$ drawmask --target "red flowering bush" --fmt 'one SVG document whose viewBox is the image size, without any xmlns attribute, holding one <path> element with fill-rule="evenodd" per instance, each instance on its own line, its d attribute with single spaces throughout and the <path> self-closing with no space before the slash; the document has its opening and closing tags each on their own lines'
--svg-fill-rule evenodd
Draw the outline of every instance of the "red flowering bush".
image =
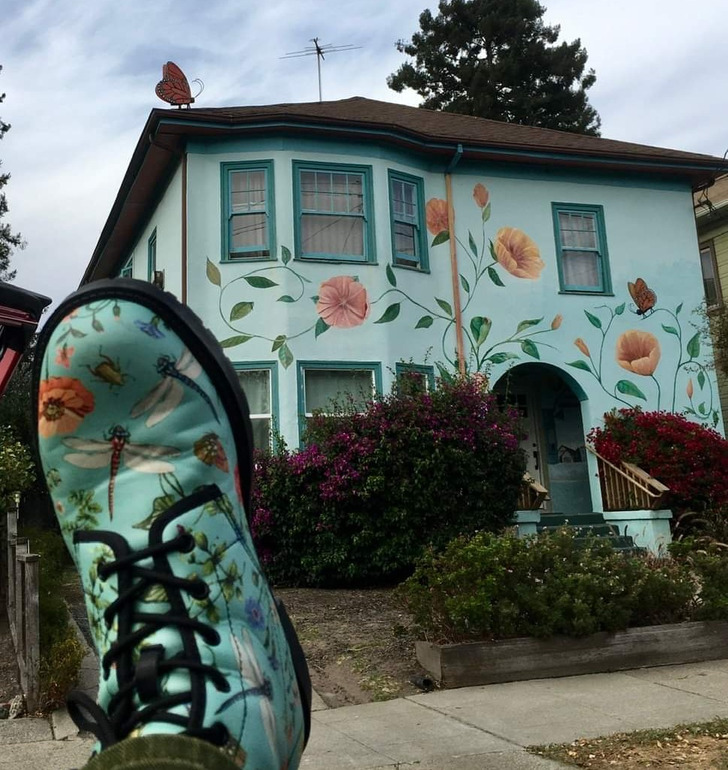
<svg viewBox="0 0 728 770">
<path fill-rule="evenodd" d="M 270 578 L 277 583 L 335 586 L 392 582 L 408 574 L 428 544 L 440 549 L 454 537 L 479 530 L 498 531 L 511 522 L 526 461 L 519 447 L 518 415 L 500 410 L 494 398 L 471 380 L 461 380 L 426 394 L 405 388 L 371 404 L 364 413 L 333 417 L 316 416 L 309 423 L 306 439 L 309 445 L 300 451 L 257 456 L 252 524 L 253 533 Z"/>
<path fill-rule="evenodd" d="M 664 505 L 678 512 L 689 511 L 708 511 L 728 507 L 728 442 L 715 431 L 693 422 L 680 415 L 666 412 L 644 412 L 638 409 L 624 409 L 605 414 L 605 428 L 594 428 L 587 437 L 597 452 L 616 465 L 623 460 L 637 465 L 671 489 Z"/>
</svg>

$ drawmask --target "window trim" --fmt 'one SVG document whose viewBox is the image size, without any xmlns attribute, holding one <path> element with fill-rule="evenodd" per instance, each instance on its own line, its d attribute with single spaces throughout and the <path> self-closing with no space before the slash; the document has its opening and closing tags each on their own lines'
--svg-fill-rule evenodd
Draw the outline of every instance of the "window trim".
<svg viewBox="0 0 728 770">
<path fill-rule="evenodd" d="M 154 279 L 154 274 L 157 268 L 157 229 L 155 226 L 147 241 L 147 280 L 151 283 Z"/>
<path fill-rule="evenodd" d="M 297 370 L 298 410 L 298 421 L 299 443 L 303 448 L 303 435 L 307 417 L 312 415 L 305 413 L 305 371 L 310 370 L 345 370 L 349 371 L 360 370 L 370 370 L 373 374 L 373 391 L 372 396 L 382 395 L 382 367 L 381 362 L 365 361 L 297 361 Z"/>
<path fill-rule="evenodd" d="M 425 376 L 427 381 L 427 393 L 432 392 L 436 386 L 436 380 L 433 366 L 416 364 L 401 362 L 395 362 L 395 379 L 398 380 L 401 375 L 409 373 L 421 374 Z"/>
<path fill-rule="evenodd" d="M 567 293 L 601 295 L 612 295 L 612 288 L 604 213 L 604 206 L 596 204 L 581 204 L 561 202 L 552 202 L 552 212 L 560 292 Z M 602 286 L 597 289 L 587 286 L 577 286 L 567 284 L 564 277 L 562 259 L 563 249 L 561 241 L 561 233 L 559 221 L 559 213 L 594 213 L 599 248 L 597 252 L 601 276 Z"/>
<path fill-rule="evenodd" d="M 133 278 L 133 255 L 132 253 L 123 264 L 119 272 L 118 276 L 121 278 Z"/>
<path fill-rule="evenodd" d="M 332 263 L 361 264 L 376 264 L 374 203 L 373 198 L 373 167 L 369 165 L 330 163 L 312 161 L 292 160 L 295 259 Z M 302 213 L 300 176 L 302 171 L 326 171 L 332 173 L 344 173 L 361 174 L 363 183 L 364 213 L 362 218 L 366 227 L 363 240 L 364 250 L 363 257 L 321 253 L 311 254 L 303 254 L 301 239 L 301 219 Z"/>
<path fill-rule="evenodd" d="M 703 294 L 705 301 L 707 310 L 714 310 L 723 306 L 723 299 L 721 283 L 719 277 L 717 260 L 715 250 L 714 239 L 710 239 L 699 243 L 699 256 L 701 271 L 701 279 L 703 283 Z M 705 277 L 702 270 L 702 260 L 701 255 L 704 250 L 709 250 L 711 258 L 713 273 L 712 277 L 714 281 L 716 289 L 716 302 L 713 304 L 708 304 L 708 300 L 705 294 Z"/>
<path fill-rule="evenodd" d="M 430 273 L 429 266 L 428 242 L 426 233 L 424 191 L 424 182 L 422 178 L 388 168 L 388 189 L 390 229 L 392 248 L 392 266 L 398 268 L 426 273 Z M 418 251 L 417 257 L 419 264 L 416 266 L 397 263 L 395 228 L 396 221 L 394 212 L 392 182 L 399 181 L 414 185 L 416 191 L 417 211 L 417 236 L 416 240 Z"/>
<path fill-rule="evenodd" d="M 263 261 L 277 261 L 275 206 L 274 163 L 271 158 L 262 160 L 225 162 L 220 162 L 221 187 L 221 248 L 220 263 L 237 263 Z M 250 171 L 252 170 L 263 170 L 265 175 L 266 193 L 266 206 L 265 210 L 269 256 L 261 256 L 245 257 L 245 250 L 240 250 L 234 253 L 241 256 L 231 256 L 230 236 L 230 173 L 236 171 Z"/>
<path fill-rule="evenodd" d="M 278 448 L 277 443 L 274 438 L 274 430 L 278 431 L 279 421 L 279 396 L 278 365 L 277 361 L 259 361 L 231 362 L 236 372 L 245 371 L 251 371 L 268 370 L 270 377 L 269 381 L 270 393 L 270 449 L 274 450 Z"/>
</svg>

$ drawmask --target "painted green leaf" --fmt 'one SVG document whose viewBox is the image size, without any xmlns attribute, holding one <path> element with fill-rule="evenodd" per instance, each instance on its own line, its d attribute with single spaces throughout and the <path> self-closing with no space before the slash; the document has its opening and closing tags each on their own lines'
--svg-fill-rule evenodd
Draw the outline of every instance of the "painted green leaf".
<svg viewBox="0 0 728 770">
<path fill-rule="evenodd" d="M 596 316 L 592 314 L 585 310 L 584 312 L 587 318 L 592 325 L 598 329 L 602 329 L 602 323 L 600 319 Z"/>
<path fill-rule="evenodd" d="M 479 347 L 484 343 L 488 336 L 492 326 L 492 320 L 486 317 L 476 316 L 470 321 L 470 327 L 476 346 Z"/>
<path fill-rule="evenodd" d="M 440 362 L 436 362 L 436 366 L 438 370 L 440 377 L 444 382 L 449 383 L 454 383 L 455 379 L 452 373 L 445 368 Z"/>
<path fill-rule="evenodd" d="M 279 335 L 274 339 L 271 351 L 274 352 L 282 347 L 286 342 L 286 335 Z"/>
<path fill-rule="evenodd" d="M 428 328 L 433 325 L 433 320 L 432 316 L 426 315 L 419 319 L 414 328 Z"/>
<path fill-rule="evenodd" d="M 291 253 L 289 249 L 285 246 L 281 246 L 282 261 L 285 266 L 291 259 Z"/>
<path fill-rule="evenodd" d="M 646 397 L 642 391 L 632 382 L 625 380 L 621 380 L 616 383 L 616 390 L 622 394 L 641 399 L 647 401 Z"/>
<path fill-rule="evenodd" d="M 687 352 L 691 358 L 695 358 L 699 357 L 700 353 L 700 333 L 698 332 L 691 338 L 687 344 Z"/>
<path fill-rule="evenodd" d="M 496 270 L 492 267 L 488 267 L 487 272 L 490 279 L 496 286 L 504 287 L 504 284 L 501 279 Z"/>
<path fill-rule="evenodd" d="M 328 330 L 331 327 L 321 318 L 319 318 L 316 324 L 315 329 L 315 338 L 316 338 Z"/>
<path fill-rule="evenodd" d="M 313 295 L 311 298 L 314 303 L 317 303 L 319 299 L 319 295 Z"/>
<path fill-rule="evenodd" d="M 386 275 L 387 279 L 391 286 L 395 287 L 397 286 L 397 282 L 395 274 L 391 266 L 388 263 L 386 266 Z"/>
<path fill-rule="evenodd" d="M 707 408 L 705 402 L 702 402 L 698 407 L 698 412 L 702 415 L 707 415 Z"/>
<path fill-rule="evenodd" d="M 387 323 L 392 321 L 398 317 L 400 311 L 401 303 L 394 303 L 389 306 L 378 320 L 373 323 Z"/>
<path fill-rule="evenodd" d="M 591 369 L 589 365 L 586 361 L 582 360 L 575 360 L 566 364 L 575 368 L 583 370 L 591 373 Z"/>
<path fill-rule="evenodd" d="M 294 357 L 287 344 L 283 344 L 279 350 L 279 359 L 284 368 L 288 368 L 292 363 L 294 361 Z"/>
<path fill-rule="evenodd" d="M 254 309 L 254 302 L 239 302 L 234 305 L 230 313 L 230 321 L 236 321 L 248 315 Z"/>
<path fill-rule="evenodd" d="M 712 415 L 712 424 L 715 429 L 718 426 L 719 418 L 718 414 L 716 410 L 713 410 Z"/>
<path fill-rule="evenodd" d="M 433 247 L 441 244 L 449 240 L 449 231 L 443 230 L 434 237 L 431 246 Z"/>
<path fill-rule="evenodd" d="M 238 335 L 225 339 L 220 342 L 221 347 L 226 348 L 231 348 L 239 345 L 248 341 L 253 338 L 249 335 L 242 334 L 244 335 Z"/>
<path fill-rule="evenodd" d="M 477 256 L 478 252 L 476 243 L 471 231 L 468 232 L 469 238 L 469 245 L 473 255 Z"/>
<path fill-rule="evenodd" d="M 97 332 L 102 332 L 104 331 L 104 327 L 102 323 L 96 318 L 94 317 L 92 321 L 92 328 Z"/>
<path fill-rule="evenodd" d="M 208 258 L 206 262 L 206 275 L 209 281 L 215 285 L 219 287 L 221 286 L 221 277 L 220 272 L 217 266 L 212 263 Z"/>
<path fill-rule="evenodd" d="M 488 204 L 483 208 L 482 213 L 482 221 L 486 223 L 489 219 L 491 214 L 491 205 L 489 201 Z"/>
<path fill-rule="evenodd" d="M 519 359 L 518 355 L 511 353 L 501 352 L 492 355 L 485 360 L 495 364 L 499 364 L 509 360 Z"/>
<path fill-rule="evenodd" d="M 489 251 L 493 260 L 497 261 L 497 258 L 494 246 L 492 240 L 489 240 Z"/>
<path fill-rule="evenodd" d="M 283 295 L 277 299 L 278 302 L 282 302 L 291 303 L 296 302 L 296 299 L 289 295 Z"/>
<path fill-rule="evenodd" d="M 675 314 L 676 315 L 678 315 L 682 309 L 683 305 L 683 303 L 681 303 L 676 307 Z"/>
<path fill-rule="evenodd" d="M 447 315 L 452 316 L 453 312 L 451 307 L 449 303 L 444 300 L 435 297 L 436 302 L 440 307 Z"/>
<path fill-rule="evenodd" d="M 155 520 L 168 510 L 174 504 L 176 500 L 173 495 L 162 495 L 157 497 L 153 500 L 152 511 L 150 515 L 143 520 L 132 525 L 132 528 L 141 529 L 150 529 Z"/>
<path fill-rule="evenodd" d="M 70 331 L 71 335 L 72 336 L 76 338 L 82 338 L 86 336 L 87 336 L 86 333 L 79 330 L 75 328 L 72 328 L 68 331 Z"/>
<path fill-rule="evenodd" d="M 529 356 L 540 360 L 540 355 L 537 346 L 532 340 L 526 339 L 521 342 L 521 348 L 525 354 L 529 355 Z"/>
<path fill-rule="evenodd" d="M 279 285 L 270 279 L 263 276 L 245 276 L 244 278 L 249 285 L 255 288 L 264 289 Z"/>
<path fill-rule="evenodd" d="M 698 384 L 701 391 L 704 387 L 706 380 L 705 374 L 704 373 L 702 369 L 698 372 L 697 378 Z"/>
<path fill-rule="evenodd" d="M 626 305 L 626 303 L 622 303 L 614 309 L 615 316 L 616 315 L 622 315 L 625 309 Z"/>
<path fill-rule="evenodd" d="M 538 319 L 531 319 L 523 320 L 518 324 L 516 333 L 519 333 L 524 330 L 530 327 L 538 325 L 544 319 L 542 317 Z"/>
<path fill-rule="evenodd" d="M 675 327 L 669 326 L 665 324 L 662 324 L 662 328 L 665 332 L 679 337 L 679 333 L 677 329 Z"/>
<path fill-rule="evenodd" d="M 461 274 L 460 277 L 461 283 L 465 292 L 470 293 L 470 288 L 469 283 L 465 277 Z"/>
</svg>

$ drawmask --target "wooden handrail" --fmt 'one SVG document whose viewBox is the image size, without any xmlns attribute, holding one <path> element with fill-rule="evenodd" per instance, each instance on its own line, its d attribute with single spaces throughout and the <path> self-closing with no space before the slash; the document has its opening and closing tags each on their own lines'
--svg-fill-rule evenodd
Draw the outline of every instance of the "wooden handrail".
<svg viewBox="0 0 728 770">
<path fill-rule="evenodd" d="M 653 510 L 659 508 L 669 488 L 634 464 L 626 462 L 621 463 L 621 468 L 607 460 L 591 447 L 587 446 L 588 450 L 597 458 L 600 482 L 605 511 L 646 509 Z"/>
<path fill-rule="evenodd" d="M 548 490 L 535 480 L 528 474 L 528 473 L 524 473 L 517 504 L 518 510 L 535 510 L 539 509 L 548 496 Z"/>
</svg>

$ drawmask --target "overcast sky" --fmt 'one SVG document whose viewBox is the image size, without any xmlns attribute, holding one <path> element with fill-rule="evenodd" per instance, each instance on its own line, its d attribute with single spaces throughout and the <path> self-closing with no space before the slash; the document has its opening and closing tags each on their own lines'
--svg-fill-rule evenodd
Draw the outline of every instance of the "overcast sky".
<svg viewBox="0 0 728 770">
<path fill-rule="evenodd" d="M 357 50 L 329 55 L 323 65 L 323 99 L 340 99 L 356 95 L 416 105 L 419 97 L 414 92 L 398 94 L 386 88 L 386 77 L 406 59 L 393 46 L 398 37 L 408 39 L 418 28 L 418 13 L 437 4 L 426 0 L 272 0 L 261 3 L 219 0 L 3 0 L 0 92 L 7 93 L 0 117 L 13 126 L 0 145 L 3 170 L 13 175 L 6 189 L 10 211 L 5 220 L 28 241 L 26 250 L 15 253 L 16 284 L 50 295 L 57 302 L 76 288 L 98 239 L 150 109 L 165 106 L 153 93 L 164 62 L 174 60 L 191 79 L 202 78 L 206 88 L 196 104 L 211 107 L 317 100 L 316 57 L 289 60 L 278 58 L 309 45 L 315 35 L 325 44 L 362 46 Z M 604 137 L 722 156 L 728 147 L 728 94 L 725 58 L 728 0 L 708 0 L 687 5 L 681 0 L 544 0 L 547 23 L 561 24 L 561 40 L 581 39 L 598 78 L 589 99 L 601 116 Z"/>
</svg>

